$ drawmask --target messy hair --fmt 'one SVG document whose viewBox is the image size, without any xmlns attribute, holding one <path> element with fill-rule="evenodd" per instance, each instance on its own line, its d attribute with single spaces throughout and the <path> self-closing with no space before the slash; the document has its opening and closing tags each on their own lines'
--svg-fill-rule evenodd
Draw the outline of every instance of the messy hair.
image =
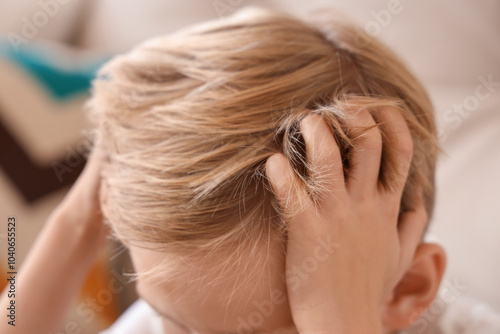
<svg viewBox="0 0 500 334">
<path fill-rule="evenodd" d="M 397 108 L 406 120 L 413 139 L 414 152 L 401 203 L 401 211 L 412 209 L 417 185 L 422 185 L 428 218 L 432 216 L 434 201 L 434 172 L 439 149 L 431 103 L 424 88 L 401 61 L 386 47 L 340 16 L 331 13 L 314 16 L 314 20 L 299 19 L 286 14 L 264 9 L 247 8 L 228 18 L 190 27 L 173 34 L 147 40 L 128 53 L 117 56 L 102 67 L 93 83 L 93 95 L 89 103 L 90 116 L 103 136 L 103 144 L 110 157 L 103 180 L 102 210 L 116 237 L 126 245 L 137 245 L 182 255 L 182 259 L 216 259 L 209 265 L 216 272 L 241 263 L 243 259 L 265 253 L 271 240 L 281 240 L 286 245 L 286 221 L 265 172 L 265 161 L 275 153 L 282 153 L 290 162 L 296 175 L 297 186 L 307 189 L 301 196 L 319 197 L 325 189 L 321 171 L 308 164 L 303 140 L 298 124 L 309 114 L 320 114 L 330 126 L 340 150 L 346 179 L 354 167 L 348 158 L 366 129 L 346 126 L 348 118 L 361 109 L 369 110 L 376 120 L 375 111 L 389 107 Z M 398 172 L 393 146 L 381 128 L 383 143 L 380 183 L 390 189 Z"/>
</svg>

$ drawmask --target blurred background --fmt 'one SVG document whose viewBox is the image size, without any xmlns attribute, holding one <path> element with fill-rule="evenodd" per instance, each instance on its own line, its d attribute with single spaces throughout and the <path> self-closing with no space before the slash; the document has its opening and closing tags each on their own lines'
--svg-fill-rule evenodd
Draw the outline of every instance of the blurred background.
<svg viewBox="0 0 500 334">
<path fill-rule="evenodd" d="M 480 300 L 500 313 L 500 0 L 327 0 L 284 0 L 280 1 L 220 0 L 0 0 L 0 220 L 0 274 L 6 276 L 6 246 L 7 216 L 16 216 L 18 223 L 18 265 L 22 262 L 49 214 L 62 199 L 85 165 L 91 136 L 82 108 L 89 95 L 90 83 L 97 68 L 114 55 L 126 51 L 147 38 L 172 32 L 182 27 L 202 21 L 224 17 L 247 5 L 259 5 L 275 8 L 301 15 L 312 9 L 333 6 L 348 14 L 370 34 L 378 37 L 395 50 L 427 88 L 435 106 L 440 140 L 447 154 L 440 161 L 437 174 L 437 197 L 436 210 L 428 238 L 442 244 L 446 248 L 449 260 L 443 285 L 452 287 L 456 298 Z M 128 283 L 121 273 L 132 270 L 126 250 L 118 244 L 111 244 L 107 252 L 92 270 L 67 320 L 82 329 L 81 333 L 95 333 L 109 326 L 136 298 L 133 285 Z M 120 289 L 109 289 L 110 283 L 119 282 Z"/>
</svg>

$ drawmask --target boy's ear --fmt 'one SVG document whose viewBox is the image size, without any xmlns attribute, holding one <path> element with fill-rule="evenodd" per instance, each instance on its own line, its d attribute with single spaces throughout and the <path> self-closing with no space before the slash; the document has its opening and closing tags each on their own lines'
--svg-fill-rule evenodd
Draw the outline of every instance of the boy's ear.
<svg viewBox="0 0 500 334">
<path fill-rule="evenodd" d="M 446 255 L 443 248 L 437 244 L 429 243 L 421 243 L 417 248 L 411 264 L 409 268 L 398 283 L 392 292 L 383 308 L 382 319 L 385 328 L 392 330 L 399 330 L 409 327 L 433 302 L 437 295 L 446 265 Z"/>
</svg>

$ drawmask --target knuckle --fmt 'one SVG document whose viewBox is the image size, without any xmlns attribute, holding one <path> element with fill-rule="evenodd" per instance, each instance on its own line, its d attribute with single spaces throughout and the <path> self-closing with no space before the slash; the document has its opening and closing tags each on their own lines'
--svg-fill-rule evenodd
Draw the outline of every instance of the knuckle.
<svg viewBox="0 0 500 334">
<path fill-rule="evenodd" d="M 378 128 L 374 127 L 366 131 L 364 135 L 365 139 L 364 138 L 365 142 L 366 147 L 367 147 L 374 150 L 381 150 L 382 148 L 382 136 Z"/>
<path fill-rule="evenodd" d="M 303 118 L 300 123 L 300 129 L 303 131 L 307 131 L 307 129 L 313 129 L 317 127 L 319 123 L 319 122 L 323 121 L 322 117 L 316 114 L 310 114 Z"/>
</svg>

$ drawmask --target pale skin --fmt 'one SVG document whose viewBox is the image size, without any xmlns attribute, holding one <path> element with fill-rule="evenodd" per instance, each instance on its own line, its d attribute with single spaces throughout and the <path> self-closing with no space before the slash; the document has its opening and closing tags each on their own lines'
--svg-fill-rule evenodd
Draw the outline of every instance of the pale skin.
<svg viewBox="0 0 500 334">
<path fill-rule="evenodd" d="M 388 124 L 388 135 L 397 145 L 401 174 L 395 191 L 388 191 L 380 186 L 378 179 L 382 146 L 379 130 L 374 127 L 360 140 L 352 158 L 356 167 L 349 179 L 344 181 L 338 148 L 326 123 L 317 115 L 305 117 L 300 126 L 305 141 L 308 161 L 327 171 L 331 191 L 324 195 L 316 208 L 312 202 L 306 203 L 304 210 L 288 222 L 288 241 L 286 258 L 274 257 L 268 262 L 271 269 L 268 274 L 234 294 L 228 308 L 222 306 L 218 297 L 228 293 L 241 275 L 229 275 L 202 293 L 189 290 L 186 281 L 170 280 L 158 285 L 148 285 L 138 281 L 138 293 L 164 315 L 165 334 L 205 333 L 209 334 L 253 332 L 258 333 L 371 333 L 388 333 L 408 326 L 435 298 L 445 266 L 445 254 L 440 246 L 420 242 L 422 233 L 427 223 L 427 216 L 421 199 L 412 210 L 398 215 L 400 201 L 412 154 L 412 140 L 405 122 L 397 110 L 388 108 L 377 112 L 377 119 Z M 106 158 L 97 150 L 91 156 L 83 174 L 65 199 L 52 215 L 21 269 L 18 290 L 24 292 L 19 298 L 23 317 L 15 328 L 0 322 L 1 333 L 48 333 L 57 331 L 88 270 L 105 244 L 107 230 L 102 223 L 98 202 L 100 168 Z M 279 200 L 284 208 L 294 205 L 294 190 L 287 187 L 289 178 L 294 177 L 287 160 L 280 154 L 275 154 L 266 162 L 266 171 Z M 142 272 L 157 264 L 160 258 L 169 255 L 132 246 L 130 250 L 136 271 Z M 295 267 L 302 267 L 312 258 L 317 259 L 315 267 L 300 279 L 300 284 L 292 283 L 292 277 L 282 281 L 282 274 Z M 375 123 L 367 110 L 354 115 L 356 124 L 370 125 Z M 318 239 L 330 235 L 336 247 L 325 248 L 318 253 Z M 273 305 L 269 315 L 257 306 Z M 0 301 L 1 308 L 7 307 L 8 301 L 4 293 Z"/>
</svg>

